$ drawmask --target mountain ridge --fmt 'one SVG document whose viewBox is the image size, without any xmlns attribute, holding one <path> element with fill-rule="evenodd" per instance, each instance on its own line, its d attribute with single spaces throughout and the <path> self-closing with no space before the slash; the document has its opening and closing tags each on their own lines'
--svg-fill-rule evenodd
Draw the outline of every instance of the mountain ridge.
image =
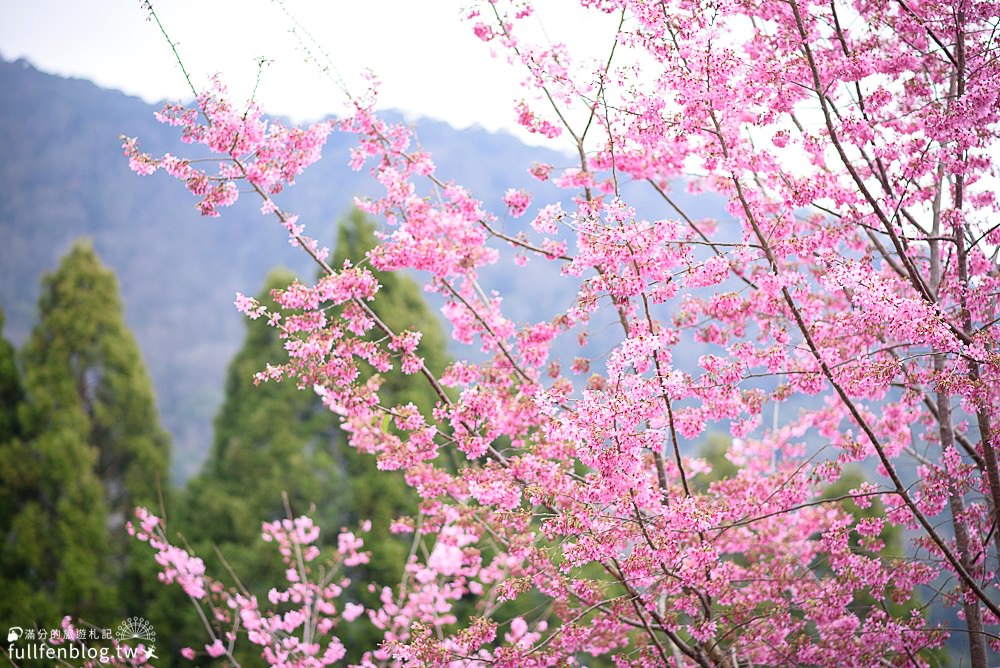
<svg viewBox="0 0 1000 668">
<path fill-rule="evenodd" d="M 128 324 L 135 332 L 154 383 L 164 423 L 175 439 L 175 477 L 181 481 L 193 473 L 210 443 L 212 419 L 221 401 L 224 371 L 242 338 L 242 318 L 232 305 L 235 292 L 256 293 L 270 269 L 282 264 L 307 279 L 315 273 L 304 254 L 288 246 L 282 228 L 262 217 L 256 204 L 245 197 L 219 218 L 205 220 L 195 211 L 193 197 L 163 173 L 141 178 L 131 172 L 120 150 L 120 135 L 137 136 L 144 151 L 185 153 L 177 129 L 159 124 L 152 114 L 162 107 L 82 79 L 46 74 L 22 59 L 0 62 L 0 84 L 6 92 L 0 100 L 0 151 L 9 158 L 0 165 L 0 302 L 8 317 L 4 336 L 19 345 L 33 326 L 41 274 L 53 270 L 75 239 L 89 236 L 102 259 L 118 276 Z M 506 189 L 533 183 L 523 168 L 534 160 L 567 163 L 568 158 L 554 152 L 525 145 L 508 133 L 492 133 L 480 128 L 456 130 L 441 121 L 419 119 L 412 125 L 443 174 L 461 174 L 463 184 L 494 210 L 503 211 L 500 199 Z M 323 159 L 300 176 L 281 197 L 281 206 L 300 215 L 312 236 L 333 242 L 336 221 L 348 212 L 356 195 L 374 195 L 377 184 L 364 171 L 352 172 L 347 165 L 354 137 L 335 132 L 327 142 Z M 532 284 L 523 275 L 505 275 L 504 282 Z M 389 111 L 388 117 L 400 120 L 403 115 Z"/>
</svg>

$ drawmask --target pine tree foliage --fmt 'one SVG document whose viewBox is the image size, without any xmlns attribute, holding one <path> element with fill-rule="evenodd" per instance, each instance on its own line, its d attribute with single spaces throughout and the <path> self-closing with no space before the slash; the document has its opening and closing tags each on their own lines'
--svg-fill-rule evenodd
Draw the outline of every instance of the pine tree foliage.
<svg viewBox="0 0 1000 668">
<path fill-rule="evenodd" d="M 400 516 L 414 513 L 418 501 L 399 473 L 395 475 L 377 470 L 374 456 L 359 453 L 345 445 L 344 449 L 351 503 L 348 518 L 349 525 L 369 518 L 372 522 L 372 532 L 365 540 L 373 555 L 368 567 L 370 579 L 382 583 L 398 582 L 409 546 L 389 533 L 390 522 Z M 433 374 L 440 374 L 449 362 L 445 336 L 439 321 L 425 300 L 417 283 L 405 275 L 372 270 L 382 286 L 372 306 L 378 317 L 397 333 L 409 328 L 424 333 L 417 351 Z M 365 254 L 376 245 L 375 226 L 362 212 L 354 210 L 340 226 L 333 261 L 333 267 L 340 267 L 346 259 L 357 265 L 366 262 Z M 436 397 L 421 377 L 404 374 L 396 368 L 382 375 L 383 381 L 380 392 L 384 405 L 413 403 L 426 417 L 431 415 Z"/>
<path fill-rule="evenodd" d="M 334 541 L 338 530 L 371 521 L 371 531 L 365 535 L 365 548 L 373 553 L 370 563 L 352 572 L 354 582 L 392 585 L 400 581 L 410 541 L 391 534 L 389 526 L 397 517 L 416 513 L 417 499 L 400 476 L 378 471 L 374 457 L 349 449 L 337 419 L 311 391 L 298 389 L 292 381 L 254 384 L 254 373 L 287 356 L 278 330 L 260 319 L 247 321 L 244 344 L 229 366 L 224 403 L 215 421 L 215 438 L 202 472 L 189 481 L 183 504 L 172 525 L 206 561 L 210 573 L 223 574 L 230 569 L 242 578 L 238 584 L 261 596 L 284 576 L 272 545 L 260 542 L 261 522 L 309 512 L 323 530 L 323 538 Z M 418 350 L 434 373 L 441 373 L 448 361 L 443 330 L 414 280 L 397 275 L 374 272 L 383 285 L 372 307 L 395 332 L 410 328 L 425 333 Z M 355 264 L 366 262 L 365 253 L 375 245 L 375 225 L 357 210 L 341 223 L 332 263 L 340 267 L 346 259 Z M 411 402 L 429 416 L 435 400 L 422 378 L 394 370 L 382 375 L 382 393 L 390 404 Z M 271 291 L 285 288 L 295 277 L 290 271 L 278 269 L 271 272 L 256 299 L 270 310 L 277 309 Z M 351 596 L 372 604 L 378 596 L 360 585 Z"/>
<path fill-rule="evenodd" d="M 276 561 L 267 546 L 257 548 L 261 522 L 287 516 L 282 496 L 286 494 L 293 515 L 317 508 L 314 516 L 331 537 L 337 528 L 371 520 L 372 530 L 365 543 L 374 552 L 368 575 L 377 582 L 398 582 L 407 547 L 388 532 L 392 519 L 416 509 L 416 501 L 401 478 L 377 472 L 374 458 L 348 449 L 334 417 L 311 392 L 299 390 L 292 382 L 254 384 L 253 374 L 286 355 L 278 331 L 262 320 L 248 321 L 244 345 L 231 363 L 226 382 L 226 397 L 216 421 L 215 439 L 203 472 L 189 482 L 181 526 L 192 545 L 214 544 L 236 573 L 255 573 L 260 581 L 267 582 L 267 569 Z M 373 308 L 394 331 L 412 328 L 425 332 L 419 349 L 429 367 L 439 373 L 447 362 L 443 332 L 415 282 L 402 276 L 375 272 L 383 284 Z M 340 227 L 333 263 L 340 266 L 346 258 L 358 264 L 375 242 L 374 225 L 359 212 L 353 212 Z M 411 402 L 429 415 L 435 400 L 420 378 L 393 371 L 383 375 L 383 394 L 393 403 Z M 257 298 L 270 309 L 276 308 L 271 293 L 288 285 L 295 277 L 287 270 L 273 270 Z"/>
<path fill-rule="evenodd" d="M 299 391 L 293 382 L 254 384 L 254 374 L 285 354 L 279 331 L 262 320 L 248 321 L 243 347 L 232 361 L 227 374 L 225 399 L 215 422 L 215 438 L 203 471 L 189 482 L 180 526 L 193 546 L 215 546 L 233 571 L 254 579 L 241 583 L 253 590 L 255 584 L 272 583 L 281 577 L 273 547 L 260 542 L 261 523 L 286 517 L 285 497 L 293 514 L 313 512 L 320 522 L 337 526 L 343 501 L 341 468 L 336 461 L 336 418 L 308 391 Z M 275 309 L 271 291 L 287 286 L 295 276 L 285 269 L 271 271 L 257 299 Z M 210 570 L 224 564 L 211 562 L 212 548 L 198 552 L 208 557 Z"/>
<path fill-rule="evenodd" d="M 0 550 L 5 594 L 0 616 L 18 624 L 56 624 L 65 613 L 107 623 L 125 615 L 142 612 L 156 585 L 150 581 L 150 567 L 134 557 L 139 551 L 128 538 L 123 526 L 135 505 L 158 504 L 167 482 L 169 440 L 158 421 L 153 392 L 137 346 L 123 318 L 117 283 L 113 273 L 103 266 L 89 243 L 76 243 L 56 271 L 45 277 L 38 307 L 38 322 L 22 352 L 23 397 L 18 397 L 18 432 L 0 445 L 0 528 L 6 537 Z M 7 351 L 3 351 L 4 401 L 11 395 Z"/>
<path fill-rule="evenodd" d="M 16 363 L 16 352 L 13 346 L 2 336 L 5 319 L 4 311 L 0 308 L 0 441 L 5 441 L 16 437 L 21 432 L 17 417 L 17 408 L 23 399 L 23 389 Z"/>
</svg>

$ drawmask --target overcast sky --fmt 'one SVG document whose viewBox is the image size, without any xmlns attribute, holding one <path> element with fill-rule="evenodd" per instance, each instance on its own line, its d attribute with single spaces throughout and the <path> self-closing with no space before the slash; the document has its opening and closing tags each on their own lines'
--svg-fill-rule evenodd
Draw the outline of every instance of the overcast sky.
<svg viewBox="0 0 1000 668">
<path fill-rule="evenodd" d="M 515 128 L 513 105 L 522 73 L 490 54 L 490 46 L 477 39 L 464 17 L 470 4 L 465 0 L 287 0 L 283 5 L 273 0 L 158 0 L 156 10 L 198 86 L 204 86 L 209 75 L 219 71 L 236 99 L 246 99 L 253 89 L 260 57 L 272 61 L 264 70 L 257 97 L 268 112 L 306 121 L 343 110 L 344 97 L 332 80 L 339 75 L 351 91 L 361 90 L 360 73 L 370 66 L 382 80 L 381 105 L 445 120 L 460 128 L 475 124 L 494 130 Z M 166 40 L 137 0 L 0 0 L 0 53 L 7 60 L 26 58 L 43 71 L 89 79 L 105 87 L 119 89 L 153 102 L 191 97 Z M 582 21 L 578 12 L 569 13 L 567 0 L 546 0 L 536 26 L 544 25 L 545 37 L 584 49 L 597 45 L 606 50 L 615 34 L 616 22 L 601 14 Z M 326 79 L 315 62 L 308 62 L 303 43 L 313 49 L 314 60 L 331 62 L 337 73 Z M 302 32 L 294 33 L 292 15 L 326 51 L 322 54 Z"/>
</svg>

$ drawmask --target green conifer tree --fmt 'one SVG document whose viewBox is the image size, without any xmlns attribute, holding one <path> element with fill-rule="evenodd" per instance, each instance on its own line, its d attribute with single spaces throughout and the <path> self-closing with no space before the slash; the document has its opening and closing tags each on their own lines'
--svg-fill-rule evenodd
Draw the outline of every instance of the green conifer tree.
<svg viewBox="0 0 1000 668">
<path fill-rule="evenodd" d="M 369 579 L 385 584 L 398 583 L 409 546 L 389 533 L 390 522 L 401 515 L 414 514 L 418 501 L 399 473 L 393 474 L 377 470 L 374 456 L 360 453 L 350 448 L 345 448 L 345 459 L 351 503 L 347 520 L 350 525 L 366 519 L 372 520 L 372 530 L 365 543 L 372 552 L 372 558 L 367 570 Z M 426 302 L 417 283 L 404 274 L 372 271 L 382 286 L 372 305 L 373 310 L 390 329 L 397 333 L 407 329 L 423 332 L 418 352 L 432 373 L 440 374 L 449 363 L 444 332 L 438 319 Z M 376 245 L 375 226 L 361 211 L 354 210 L 340 226 L 333 261 L 333 267 L 341 267 L 345 259 L 356 265 L 366 263 L 366 253 Z M 382 375 L 384 381 L 380 389 L 383 405 L 390 406 L 411 402 L 429 419 L 437 398 L 422 376 L 404 374 L 396 368 Z"/>
<path fill-rule="evenodd" d="M 0 441 L 11 440 L 20 435 L 20 427 L 17 415 L 18 407 L 23 400 L 23 389 L 16 363 L 16 350 L 2 335 L 5 319 L 4 311 L 0 308 Z"/>
<path fill-rule="evenodd" d="M 321 528 L 324 542 L 335 544 L 338 530 L 372 520 L 372 531 L 364 536 L 366 548 L 372 552 L 371 563 L 350 573 L 356 582 L 346 597 L 371 604 L 378 598 L 365 587 L 370 582 L 391 585 L 400 581 L 409 543 L 389 532 L 390 523 L 399 516 L 416 512 L 417 500 L 400 475 L 377 471 L 375 456 L 360 454 L 349 447 L 335 417 L 311 391 L 299 391 L 292 382 L 253 384 L 254 373 L 286 356 L 278 331 L 262 320 L 248 321 L 245 342 L 228 370 L 224 403 L 216 420 L 213 447 L 201 473 L 189 481 L 179 522 L 172 524 L 206 561 L 210 573 L 223 574 L 230 568 L 250 591 L 261 595 L 285 577 L 274 545 L 260 542 L 261 523 L 287 516 L 281 495 L 286 494 L 293 515 L 310 513 Z M 431 370 L 439 374 L 447 363 L 444 333 L 413 280 L 397 275 L 374 272 L 383 285 L 372 307 L 395 332 L 410 328 L 424 332 L 419 351 Z M 355 211 L 340 226 L 332 266 L 339 267 L 346 258 L 358 265 L 375 243 L 374 224 Z M 382 396 L 387 405 L 412 402 L 429 417 L 435 398 L 422 377 L 392 371 L 383 375 Z M 257 299 L 270 309 L 275 307 L 270 291 L 287 286 L 294 277 L 290 272 L 272 271 Z M 344 639 L 349 648 L 372 647 L 379 639 L 374 629 L 358 628 L 356 636 Z M 244 647 L 239 658 L 253 662 L 254 648 Z"/>
<path fill-rule="evenodd" d="M 345 444 L 342 448 L 350 502 L 345 509 L 345 525 L 353 526 L 365 520 L 371 520 L 371 531 L 365 537 L 366 549 L 372 553 L 370 562 L 353 573 L 355 584 L 348 593 L 367 606 L 378 606 L 378 590 L 369 591 L 365 584 L 393 585 L 401 580 L 412 536 L 395 536 L 390 531 L 390 523 L 400 516 L 416 514 L 419 499 L 405 481 L 402 472 L 378 471 L 375 456 L 358 452 Z M 446 344 L 447 340 L 439 320 L 425 300 L 417 283 L 403 274 L 382 272 L 369 267 L 382 286 L 371 306 L 380 319 L 393 331 L 398 333 L 408 329 L 423 332 L 417 352 L 431 372 L 439 376 L 450 361 Z M 360 211 L 354 209 L 339 227 L 337 242 L 331 263 L 336 269 L 349 259 L 353 265 L 367 264 L 366 254 L 376 245 L 375 224 Z M 381 374 L 383 381 L 379 392 L 384 406 L 412 403 L 429 419 L 437 398 L 422 376 L 404 374 L 397 368 Z M 360 659 L 361 649 L 375 647 L 382 637 L 379 631 L 364 625 L 355 625 L 344 639 L 349 649 L 348 659 Z M 375 369 L 367 369 L 369 376 Z"/>
<path fill-rule="evenodd" d="M 37 324 L 22 352 L 24 394 L 18 409 L 19 434 L 0 445 L 0 531 L 6 536 L 0 552 L 4 593 L 0 616 L 17 624 L 54 628 L 63 615 L 72 615 L 109 627 L 126 616 L 143 614 L 157 587 L 149 560 L 125 533 L 124 525 L 136 505 L 154 505 L 162 498 L 168 469 L 169 441 L 158 422 L 152 388 L 134 339 L 124 323 L 115 275 L 101 264 L 89 243 L 76 243 L 55 272 L 44 277 Z"/>
<path fill-rule="evenodd" d="M 335 441 L 339 438 L 334 415 L 324 408 L 312 392 L 299 391 L 293 382 L 254 384 L 254 374 L 285 355 L 279 331 L 262 320 L 247 320 L 244 344 L 227 369 L 225 400 L 216 419 L 213 446 L 202 471 L 189 481 L 181 521 L 182 532 L 214 574 L 226 572 L 215 552 L 215 547 L 246 587 L 258 594 L 281 580 L 284 571 L 273 546 L 261 543 L 261 523 L 286 517 L 285 497 L 294 516 L 309 512 L 322 527 L 339 522 L 343 500 L 341 467 L 337 464 Z M 274 270 L 269 275 L 258 299 L 270 309 L 276 308 L 271 291 L 286 287 L 295 277 L 289 270 Z"/>
</svg>

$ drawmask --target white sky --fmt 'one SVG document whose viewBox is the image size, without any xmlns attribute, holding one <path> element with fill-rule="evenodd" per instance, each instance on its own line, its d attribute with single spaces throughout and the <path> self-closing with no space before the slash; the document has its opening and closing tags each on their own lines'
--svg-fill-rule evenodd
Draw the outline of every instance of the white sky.
<svg viewBox="0 0 1000 668">
<path fill-rule="evenodd" d="M 460 128 L 476 124 L 492 130 L 515 128 L 514 100 L 520 96 L 518 85 L 523 73 L 490 54 L 490 46 L 476 38 L 464 17 L 470 4 L 467 0 L 286 0 L 285 6 L 327 52 L 331 62 L 353 91 L 362 91 L 359 74 L 370 66 L 382 81 L 379 105 L 444 120 Z M 89 79 L 104 87 L 122 90 L 151 102 L 184 100 L 191 97 L 168 45 L 138 0 L 0 0 L 0 54 L 8 60 L 24 57 L 43 71 Z M 198 86 L 203 86 L 210 75 L 219 71 L 236 99 L 242 101 L 252 93 L 259 57 L 273 61 L 265 70 L 257 97 L 267 112 L 303 121 L 344 110 L 342 92 L 312 64 L 307 64 L 298 38 L 289 31 L 294 25 L 275 0 L 158 0 L 156 10 Z M 615 35 L 616 19 L 598 13 L 571 12 L 567 0 L 545 0 L 539 21 L 549 39 L 567 42 L 571 48 L 605 53 Z"/>
</svg>

